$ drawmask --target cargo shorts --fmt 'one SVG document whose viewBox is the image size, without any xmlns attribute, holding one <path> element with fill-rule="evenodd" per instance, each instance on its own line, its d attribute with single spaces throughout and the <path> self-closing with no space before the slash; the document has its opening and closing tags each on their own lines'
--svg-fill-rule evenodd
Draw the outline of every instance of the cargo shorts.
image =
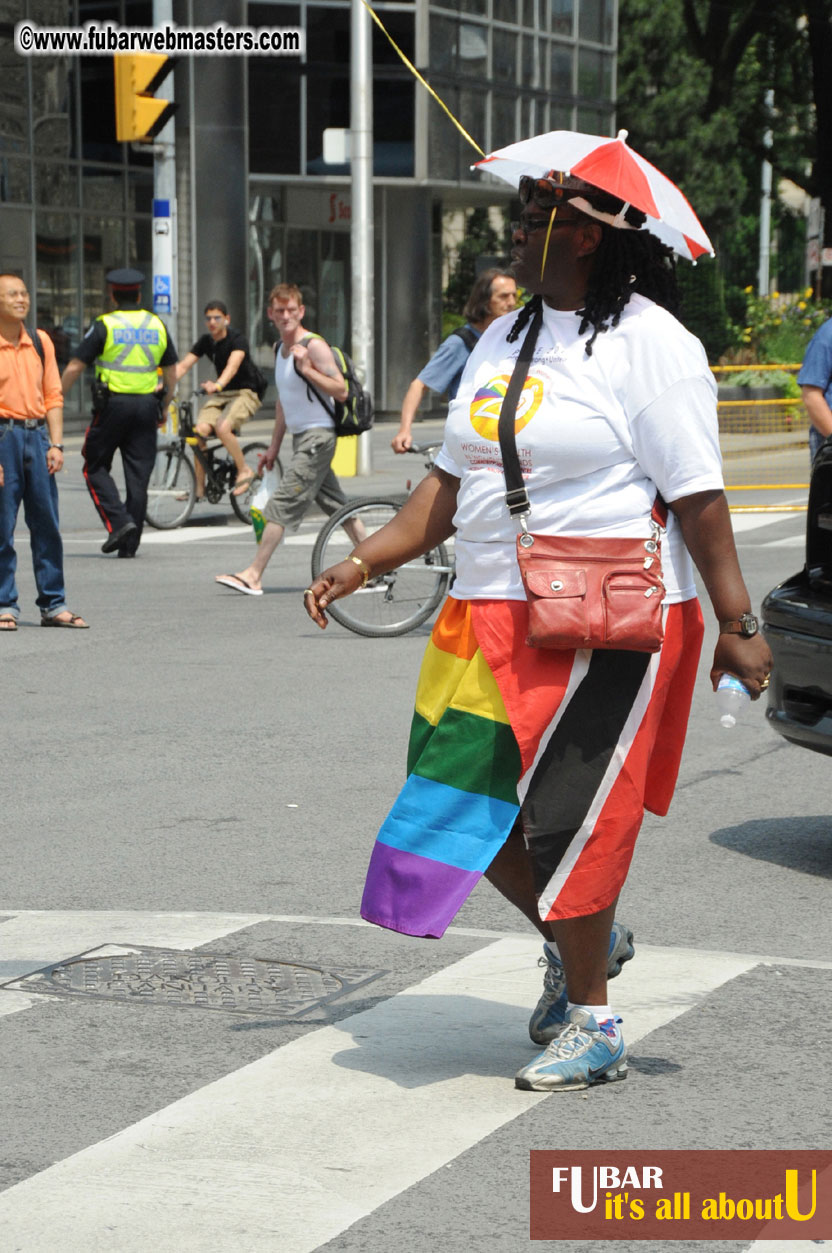
<svg viewBox="0 0 832 1253">
<path fill-rule="evenodd" d="M 323 427 L 314 427 L 292 436 L 292 458 L 282 477 L 277 489 L 264 508 L 263 515 L 266 521 L 276 523 L 288 530 L 295 531 L 313 502 L 327 514 L 332 515 L 348 501 L 330 465 L 337 445 L 334 430 Z"/>
</svg>

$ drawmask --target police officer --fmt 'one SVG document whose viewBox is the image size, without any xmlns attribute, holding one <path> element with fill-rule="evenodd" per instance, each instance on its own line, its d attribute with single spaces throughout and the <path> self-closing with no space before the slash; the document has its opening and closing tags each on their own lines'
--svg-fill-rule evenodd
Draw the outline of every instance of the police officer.
<svg viewBox="0 0 832 1253">
<path fill-rule="evenodd" d="M 83 446 L 84 475 L 89 493 L 108 533 L 101 552 L 117 552 L 119 557 L 134 557 L 139 544 L 147 506 L 147 488 L 155 460 L 157 427 L 175 388 L 176 352 L 163 321 L 140 305 L 143 274 L 135 269 L 116 269 L 107 273 L 108 293 L 113 309 L 95 320 L 64 371 L 61 384 L 65 395 L 87 366 L 95 362 L 96 378 L 93 387 L 93 416 Z M 115 450 L 121 452 L 127 499 L 122 503 L 110 472 Z M 159 390 L 158 368 L 162 367 L 163 387 Z"/>
</svg>

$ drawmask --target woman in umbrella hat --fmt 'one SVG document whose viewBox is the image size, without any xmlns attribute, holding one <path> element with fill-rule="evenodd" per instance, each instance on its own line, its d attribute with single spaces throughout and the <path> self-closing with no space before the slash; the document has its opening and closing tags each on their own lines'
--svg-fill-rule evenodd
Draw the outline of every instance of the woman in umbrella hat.
<svg viewBox="0 0 832 1253">
<path fill-rule="evenodd" d="M 305 594 L 306 611 L 323 628 L 327 604 L 456 534 L 457 578 L 433 631 L 422 668 L 411 735 L 407 782 L 378 835 L 368 873 L 361 916 L 380 925 L 418 936 L 440 936 L 483 873 L 546 939 L 544 993 L 529 1022 L 532 1039 L 547 1047 L 516 1074 L 517 1087 L 536 1090 L 566 1090 L 626 1077 L 626 1051 L 618 1019 L 607 1001 L 607 979 L 633 951 L 612 919 L 645 809 L 666 814 L 675 786 L 703 631 L 690 557 L 698 567 L 720 626 L 711 678 L 733 673 L 756 698 L 767 684 L 771 653 L 758 633 L 737 559 L 722 482 L 713 382 L 701 344 L 677 321 L 674 261 L 670 250 L 642 226 L 645 215 L 590 183 L 552 171 L 521 180 L 522 216 L 514 228 L 512 258 L 516 277 L 534 296 L 520 314 L 501 317 L 486 330 L 472 354 L 449 416 L 437 464 L 392 522 L 319 578 Z M 529 646 L 530 610 L 518 562 L 517 527 L 507 508 L 499 416 L 506 409 L 530 505 L 530 524 L 536 536 L 643 537 L 647 548 L 659 491 L 670 508 L 661 546 L 663 641 L 657 651 Z"/>
</svg>

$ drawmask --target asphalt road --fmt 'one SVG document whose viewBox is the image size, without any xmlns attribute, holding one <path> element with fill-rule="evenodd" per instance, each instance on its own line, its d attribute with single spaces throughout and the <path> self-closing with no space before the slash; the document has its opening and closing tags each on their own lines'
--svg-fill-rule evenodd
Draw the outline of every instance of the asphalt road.
<svg viewBox="0 0 832 1253">
<path fill-rule="evenodd" d="M 133 563 L 101 556 L 102 533 L 81 481 L 77 439 L 60 483 L 69 605 L 92 623 L 90 632 L 39 632 L 25 528 L 20 529 L 21 629 L 2 639 L 3 768 L 0 777 L 0 981 L 103 945 L 152 946 L 314 965 L 373 981 L 302 1019 L 0 990 L 0 1250 L 161 1250 L 368 1253 L 524 1249 L 528 1243 L 528 1155 L 530 1148 L 806 1148 L 828 1146 L 829 1080 L 821 1034 L 807 1029 L 829 1003 L 832 974 L 828 898 L 832 859 L 828 759 L 779 742 L 756 705 L 732 732 L 720 728 L 707 679 L 709 633 L 679 787 L 668 819 L 646 819 L 618 913 L 636 932 L 637 955 L 611 989 L 633 1052 L 629 1080 L 606 1089 L 544 1097 L 514 1091 L 511 1076 L 532 1054 L 524 1024 L 538 992 L 537 945 L 526 924 L 483 882 L 441 943 L 416 941 L 358 924 L 358 905 L 372 837 L 401 783 L 415 678 L 428 629 L 394 640 L 362 640 L 334 624 L 321 634 L 301 611 L 315 522 L 273 559 L 262 599 L 243 598 L 214 584 L 212 575 L 245 565 L 252 535 L 221 507 L 202 506 L 183 532 L 149 536 Z M 767 589 L 802 565 L 803 513 L 738 516 L 740 556 L 756 606 Z M 383 451 L 391 430 L 379 428 L 373 492 L 398 490 L 422 469 Z M 701 1247 L 747 1249 L 750 1241 Z"/>
</svg>

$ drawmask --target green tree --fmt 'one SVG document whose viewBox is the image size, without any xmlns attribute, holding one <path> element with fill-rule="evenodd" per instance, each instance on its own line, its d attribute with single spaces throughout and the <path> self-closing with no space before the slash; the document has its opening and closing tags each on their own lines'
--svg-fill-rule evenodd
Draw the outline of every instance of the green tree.
<svg viewBox="0 0 832 1253">
<path fill-rule="evenodd" d="M 766 128 L 773 131 L 772 159 L 777 177 L 786 176 L 828 199 L 821 190 L 824 159 L 832 163 L 832 30 L 832 0 L 733 0 L 620 0 L 619 41 L 618 120 L 630 131 L 631 144 L 678 183 L 690 199 L 714 241 L 718 254 L 731 254 L 742 217 L 758 217 L 760 172 Z M 819 142 L 814 174 L 807 178 L 807 166 L 815 147 L 813 96 L 816 106 L 822 93 L 829 93 L 829 140 L 821 155 Z M 808 69 L 814 52 L 816 63 L 827 68 L 814 83 Z M 774 111 L 767 109 L 766 92 L 774 90 Z M 741 276 L 747 283 L 755 279 L 756 259 L 752 271 Z M 828 217 L 832 224 L 832 191 L 830 187 Z"/>
</svg>

